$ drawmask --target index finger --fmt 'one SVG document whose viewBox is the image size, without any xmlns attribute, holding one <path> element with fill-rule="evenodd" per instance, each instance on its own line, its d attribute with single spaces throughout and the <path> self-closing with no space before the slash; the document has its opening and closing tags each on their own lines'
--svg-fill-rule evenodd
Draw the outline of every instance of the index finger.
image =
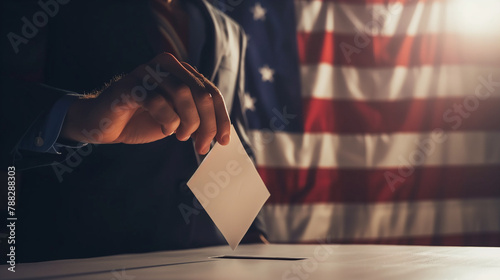
<svg viewBox="0 0 500 280">
<path fill-rule="evenodd" d="M 201 92 L 205 91 L 205 87 L 203 82 L 198 79 L 194 74 L 183 66 L 172 54 L 168 53 L 162 53 L 154 58 L 152 61 L 153 63 L 157 63 L 164 69 L 168 70 L 168 72 L 172 74 L 181 81 L 189 87 L 192 91 Z"/>
<path fill-rule="evenodd" d="M 211 94 L 214 106 L 216 118 L 217 130 L 216 138 L 219 143 L 223 145 L 227 145 L 230 141 L 230 119 L 226 107 L 224 99 L 221 93 L 217 87 L 209 80 L 200 73 L 195 70 L 192 66 L 184 62 L 183 61 L 183 66 L 192 73 L 196 77 L 203 82 L 206 91 L 207 91 Z"/>
</svg>

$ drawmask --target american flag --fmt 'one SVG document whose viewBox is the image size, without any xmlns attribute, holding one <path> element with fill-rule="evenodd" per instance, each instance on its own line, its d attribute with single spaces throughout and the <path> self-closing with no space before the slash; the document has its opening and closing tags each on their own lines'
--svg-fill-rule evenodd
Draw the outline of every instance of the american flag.
<svg viewBox="0 0 500 280">
<path fill-rule="evenodd" d="M 271 193 L 271 198 L 263 209 L 271 242 L 383 243 L 390 244 L 456 245 L 500 246 L 500 16 L 500 3 L 496 0 L 299 0 L 292 1 L 217 0 L 212 2 L 242 25 L 249 36 L 247 58 L 247 89 L 245 101 L 259 172 Z"/>
</svg>

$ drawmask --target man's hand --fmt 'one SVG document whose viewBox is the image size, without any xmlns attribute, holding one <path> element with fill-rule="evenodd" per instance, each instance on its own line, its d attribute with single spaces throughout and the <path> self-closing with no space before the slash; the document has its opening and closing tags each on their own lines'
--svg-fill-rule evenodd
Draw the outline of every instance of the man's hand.
<svg viewBox="0 0 500 280">
<path fill-rule="evenodd" d="M 153 142 L 175 133 L 177 138 L 182 142 L 194 137 L 196 151 L 201 154 L 206 154 L 214 137 L 222 145 L 228 144 L 230 139 L 230 122 L 223 97 L 219 90 L 207 79 L 187 63 L 181 63 L 169 53 L 164 53 L 159 55 L 147 64 L 139 66 L 131 73 L 111 85 L 95 98 L 81 99 L 73 103 L 68 112 L 61 133 L 62 137 L 76 141 L 91 143 L 119 143 L 136 144 Z"/>
</svg>

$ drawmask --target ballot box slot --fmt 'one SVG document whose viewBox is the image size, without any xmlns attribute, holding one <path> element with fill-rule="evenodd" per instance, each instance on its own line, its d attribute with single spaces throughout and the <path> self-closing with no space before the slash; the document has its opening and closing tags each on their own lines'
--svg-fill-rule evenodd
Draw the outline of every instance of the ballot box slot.
<svg viewBox="0 0 500 280">
<path fill-rule="evenodd" d="M 223 255 L 221 256 L 217 256 L 211 257 L 209 258 L 218 259 L 234 259 L 255 260 L 269 260 L 288 261 L 298 261 L 308 259 L 304 257 L 279 257 L 259 256 L 253 256 L 233 255 Z"/>
</svg>

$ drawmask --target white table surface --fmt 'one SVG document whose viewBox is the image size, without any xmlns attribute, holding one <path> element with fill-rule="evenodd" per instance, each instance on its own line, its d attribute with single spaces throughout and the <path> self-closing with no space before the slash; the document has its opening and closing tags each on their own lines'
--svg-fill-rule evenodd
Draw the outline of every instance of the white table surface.
<svg viewBox="0 0 500 280">
<path fill-rule="evenodd" d="M 391 246 L 381 245 L 318 245 L 241 245 L 233 252 L 228 246 L 212 247 L 199 249 L 113 256 L 85 259 L 76 259 L 34 263 L 17 264 L 15 273 L 7 271 L 7 265 L 0 266 L 0 279 L 89 279 L 124 280 L 157 279 L 274 279 L 294 280 L 317 279 L 379 279 L 383 280 L 402 279 L 406 280 L 419 279 L 431 280 L 436 279 L 443 280 L 482 279 L 500 280 L 500 248 L 464 247 Z M 212 256 L 227 255 L 270 257 L 306 257 L 302 260 L 214 259 Z"/>
</svg>

